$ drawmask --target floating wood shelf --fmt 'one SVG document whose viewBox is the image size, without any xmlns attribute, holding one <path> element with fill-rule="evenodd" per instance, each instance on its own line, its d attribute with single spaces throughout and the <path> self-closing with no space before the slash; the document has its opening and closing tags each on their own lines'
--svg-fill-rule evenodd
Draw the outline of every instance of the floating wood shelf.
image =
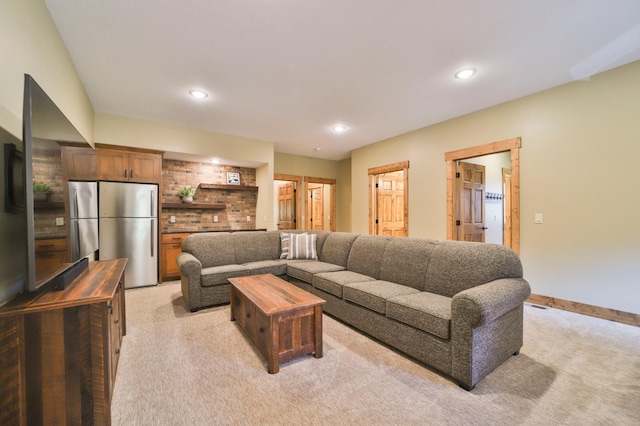
<svg viewBox="0 0 640 426">
<path fill-rule="evenodd" d="M 162 208 L 169 209 L 225 209 L 227 204 L 220 203 L 162 203 Z"/>
<path fill-rule="evenodd" d="M 64 209 L 64 202 L 60 202 L 40 201 L 34 201 L 34 208 L 38 210 L 55 209 Z"/>
<path fill-rule="evenodd" d="M 225 184 L 220 184 L 200 183 L 199 187 L 202 189 L 216 189 L 225 190 L 248 191 L 258 191 L 258 186 L 231 185 Z"/>
</svg>

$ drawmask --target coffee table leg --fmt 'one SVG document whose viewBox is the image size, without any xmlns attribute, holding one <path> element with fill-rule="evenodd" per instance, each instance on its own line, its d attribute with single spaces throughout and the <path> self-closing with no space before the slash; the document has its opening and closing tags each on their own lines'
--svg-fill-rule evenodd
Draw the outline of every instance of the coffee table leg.
<svg viewBox="0 0 640 426">
<path fill-rule="evenodd" d="M 270 336 L 267 340 L 267 352 L 268 372 L 271 374 L 275 374 L 279 372 L 279 328 L 278 326 L 279 322 L 276 314 L 269 317 L 270 326 L 269 324 L 269 332 Z"/>
<path fill-rule="evenodd" d="M 319 305 L 314 308 L 314 332 L 315 336 L 314 349 L 315 350 L 314 357 L 317 358 L 323 358 L 323 340 L 322 338 L 323 334 L 322 317 L 322 305 Z"/>
</svg>

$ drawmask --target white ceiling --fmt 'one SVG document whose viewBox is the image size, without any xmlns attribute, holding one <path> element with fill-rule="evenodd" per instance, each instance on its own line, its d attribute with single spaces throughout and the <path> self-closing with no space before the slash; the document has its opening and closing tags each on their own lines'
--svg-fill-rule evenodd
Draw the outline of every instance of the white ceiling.
<svg viewBox="0 0 640 426">
<path fill-rule="evenodd" d="M 275 142 L 275 151 L 336 160 L 348 157 L 352 149 L 591 75 L 640 59 L 640 0 L 181 0 L 45 0 L 96 111 Z M 479 69 L 474 77 L 465 81 L 454 79 L 454 71 L 470 66 Z M 199 103 L 188 96 L 189 89 L 201 88 L 211 95 Z M 338 136 L 330 128 L 339 122 L 349 129 Z"/>
</svg>

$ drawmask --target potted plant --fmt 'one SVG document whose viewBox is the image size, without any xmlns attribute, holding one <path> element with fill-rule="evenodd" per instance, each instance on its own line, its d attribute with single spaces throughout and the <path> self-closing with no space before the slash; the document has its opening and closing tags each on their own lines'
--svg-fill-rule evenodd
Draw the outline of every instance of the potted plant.
<svg viewBox="0 0 640 426">
<path fill-rule="evenodd" d="M 190 186 L 185 186 L 179 190 L 179 194 L 182 198 L 183 203 L 191 203 L 193 202 L 193 198 L 195 194 L 195 189 L 194 189 Z"/>
<path fill-rule="evenodd" d="M 47 201 L 50 191 L 50 187 L 47 183 L 34 181 L 33 184 L 34 201 Z"/>
</svg>

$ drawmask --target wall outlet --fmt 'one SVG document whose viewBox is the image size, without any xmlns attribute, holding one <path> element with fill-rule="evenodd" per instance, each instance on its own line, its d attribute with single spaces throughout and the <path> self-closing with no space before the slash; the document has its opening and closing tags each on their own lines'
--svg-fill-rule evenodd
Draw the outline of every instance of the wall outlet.
<svg viewBox="0 0 640 426">
<path fill-rule="evenodd" d="M 535 224 L 542 224 L 543 222 L 543 214 L 541 213 L 536 213 L 534 219 Z"/>
<path fill-rule="evenodd" d="M 249 216 L 246 217 L 247 222 L 250 222 L 251 221 L 251 217 Z"/>
<path fill-rule="evenodd" d="M 219 222 L 217 221 L 219 220 L 217 215 L 214 215 L 213 217 L 213 221 L 215 222 Z"/>
<path fill-rule="evenodd" d="M 58 226 L 64 226 L 64 217 L 56 217 L 55 222 L 57 227 Z"/>
<path fill-rule="evenodd" d="M 171 215 L 173 216 L 170 216 L 170 223 L 175 223 L 176 221 L 176 220 L 175 216 Z"/>
</svg>

